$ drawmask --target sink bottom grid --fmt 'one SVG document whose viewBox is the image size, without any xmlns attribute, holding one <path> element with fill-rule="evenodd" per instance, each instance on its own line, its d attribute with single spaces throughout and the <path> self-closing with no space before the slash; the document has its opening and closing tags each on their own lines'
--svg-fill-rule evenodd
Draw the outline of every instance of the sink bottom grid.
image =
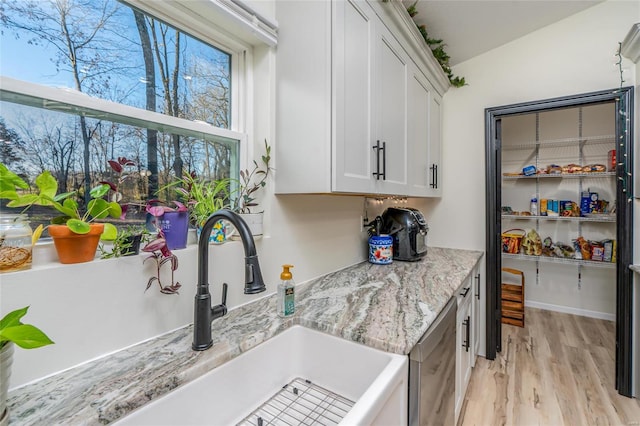
<svg viewBox="0 0 640 426">
<path fill-rule="evenodd" d="M 278 425 L 331 425 L 338 424 L 353 406 L 355 402 L 317 385 L 306 379 L 296 378 L 282 388 L 272 397 L 239 423 L 239 425 L 253 425 L 257 426 Z"/>
</svg>

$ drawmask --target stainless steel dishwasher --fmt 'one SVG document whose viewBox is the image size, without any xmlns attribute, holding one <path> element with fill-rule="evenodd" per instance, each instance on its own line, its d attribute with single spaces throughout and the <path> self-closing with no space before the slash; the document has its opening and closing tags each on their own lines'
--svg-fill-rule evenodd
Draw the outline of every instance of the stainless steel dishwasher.
<svg viewBox="0 0 640 426">
<path fill-rule="evenodd" d="M 409 357 L 409 426 L 440 425 L 455 425 L 455 387 L 456 329 L 457 303 L 453 296 L 433 323 L 410 352 Z"/>
</svg>

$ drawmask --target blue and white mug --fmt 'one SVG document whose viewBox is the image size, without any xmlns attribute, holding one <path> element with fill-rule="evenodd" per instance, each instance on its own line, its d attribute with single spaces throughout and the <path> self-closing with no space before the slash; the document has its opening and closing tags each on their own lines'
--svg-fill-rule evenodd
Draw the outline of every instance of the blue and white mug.
<svg viewBox="0 0 640 426">
<path fill-rule="evenodd" d="M 393 237 L 384 234 L 382 235 L 371 236 L 369 239 L 369 262 L 376 264 L 388 264 L 392 263 L 393 255 Z"/>
</svg>

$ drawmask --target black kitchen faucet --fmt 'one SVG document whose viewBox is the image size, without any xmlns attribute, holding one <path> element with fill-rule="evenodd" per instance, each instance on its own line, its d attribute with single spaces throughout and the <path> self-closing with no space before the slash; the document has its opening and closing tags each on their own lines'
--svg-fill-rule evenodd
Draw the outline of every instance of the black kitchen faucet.
<svg viewBox="0 0 640 426">
<path fill-rule="evenodd" d="M 211 321 L 227 314 L 226 300 L 227 294 L 227 283 L 223 284 L 222 304 L 212 307 L 208 281 L 208 261 L 209 237 L 215 223 L 222 219 L 229 221 L 234 225 L 242 240 L 245 254 L 245 294 L 256 294 L 266 290 L 259 264 L 258 257 L 253 237 L 246 223 L 238 214 L 226 209 L 221 209 L 209 216 L 202 228 L 198 243 L 198 281 L 194 307 L 194 336 L 192 348 L 199 351 L 209 349 L 212 345 Z"/>
</svg>

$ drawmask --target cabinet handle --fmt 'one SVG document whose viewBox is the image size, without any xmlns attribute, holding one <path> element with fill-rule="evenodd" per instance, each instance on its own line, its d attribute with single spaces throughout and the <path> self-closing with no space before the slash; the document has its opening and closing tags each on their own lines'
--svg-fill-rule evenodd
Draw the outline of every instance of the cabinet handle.
<svg viewBox="0 0 640 426">
<path fill-rule="evenodd" d="M 382 179 L 385 180 L 386 180 L 386 143 L 387 142 L 383 141 L 382 149 L 383 153 L 383 164 Z"/>
<path fill-rule="evenodd" d="M 468 352 L 470 347 L 470 316 L 466 316 L 468 317 L 463 321 L 463 325 L 465 326 L 465 338 L 462 345 L 464 347 L 466 352 Z"/>
<path fill-rule="evenodd" d="M 438 175 L 437 171 L 438 167 L 435 163 L 431 165 L 430 169 L 432 173 L 432 183 L 430 184 L 431 188 L 437 189 L 438 188 L 437 175 Z"/>
<path fill-rule="evenodd" d="M 477 290 L 476 296 L 477 300 L 480 300 L 480 273 L 478 273 L 475 278 L 477 282 L 476 288 Z"/>
<path fill-rule="evenodd" d="M 379 140 L 377 140 L 375 145 L 372 147 L 375 152 L 376 150 L 376 171 L 371 174 L 375 177 L 376 177 L 376 180 L 379 180 L 381 175 L 380 170 L 380 149 L 381 149 Z"/>
<path fill-rule="evenodd" d="M 380 180 L 380 177 L 382 177 L 382 180 L 386 180 L 386 142 L 382 141 L 382 146 L 380 146 L 380 142 L 381 141 L 377 140 L 375 145 L 371 148 L 376 151 L 376 171 L 371 174 L 377 179 L 375 180 Z M 382 172 L 380 172 L 380 151 L 382 151 Z"/>
<path fill-rule="evenodd" d="M 470 287 L 466 287 L 468 288 L 464 288 L 462 292 L 460 294 L 461 296 L 466 297 L 470 290 Z"/>
</svg>

